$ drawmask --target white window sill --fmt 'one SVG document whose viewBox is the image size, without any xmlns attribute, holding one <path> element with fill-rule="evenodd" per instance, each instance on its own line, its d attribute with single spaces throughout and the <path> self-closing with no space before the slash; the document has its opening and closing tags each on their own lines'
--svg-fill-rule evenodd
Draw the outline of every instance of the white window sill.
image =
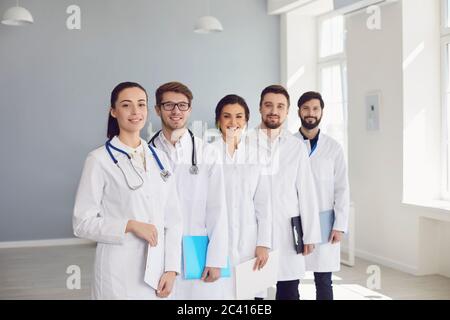
<svg viewBox="0 0 450 320">
<path fill-rule="evenodd" d="M 450 201 L 442 200 L 415 200 L 407 199 L 409 200 L 404 199 L 402 204 L 429 209 L 432 210 L 427 210 L 420 213 L 419 216 L 433 219 L 437 220 L 450 222 Z"/>
</svg>

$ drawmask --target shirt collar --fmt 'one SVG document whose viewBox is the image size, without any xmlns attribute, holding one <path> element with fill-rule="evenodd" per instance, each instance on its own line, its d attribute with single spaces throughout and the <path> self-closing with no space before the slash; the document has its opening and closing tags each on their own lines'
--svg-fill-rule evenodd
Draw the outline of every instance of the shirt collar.
<svg viewBox="0 0 450 320">
<path fill-rule="evenodd" d="M 190 134 L 189 133 L 187 129 L 186 129 L 182 136 L 178 139 L 177 144 L 178 142 L 180 143 L 182 147 L 187 146 L 187 144 L 189 141 Z M 161 131 L 159 135 L 160 141 L 167 147 L 172 149 L 175 147 L 172 143 L 172 142 L 167 139 L 162 130 Z"/>
<path fill-rule="evenodd" d="M 299 131 L 304 140 L 306 140 L 317 141 L 319 137 L 320 133 L 320 128 L 317 134 L 314 138 L 310 139 L 304 135 L 302 131 L 299 128 Z"/>
<path fill-rule="evenodd" d="M 269 142 L 269 138 L 267 134 L 263 131 L 265 129 L 262 129 L 261 124 L 256 128 L 257 134 L 259 139 L 264 139 L 264 141 Z M 289 135 L 289 133 L 286 129 L 282 128 L 281 127 L 279 135 L 274 139 L 271 141 L 274 142 L 278 140 L 282 141 L 283 140 Z"/>
<path fill-rule="evenodd" d="M 141 139 L 141 143 L 137 148 L 133 148 L 129 146 L 128 146 L 121 141 L 118 137 L 119 136 L 115 136 L 112 140 L 111 138 L 111 144 L 117 148 L 118 148 L 126 152 L 126 153 L 131 154 L 136 151 L 140 153 L 144 151 L 144 147 L 146 143 L 141 137 L 140 141 Z"/>
<path fill-rule="evenodd" d="M 221 142 L 220 146 L 225 153 L 227 159 L 234 161 L 240 158 L 241 154 L 245 154 L 246 144 L 246 135 L 241 135 L 241 137 L 233 156 L 230 155 L 228 151 L 228 147 L 226 143 L 223 139 L 223 137 L 221 134 L 220 138 L 220 142 Z"/>
</svg>

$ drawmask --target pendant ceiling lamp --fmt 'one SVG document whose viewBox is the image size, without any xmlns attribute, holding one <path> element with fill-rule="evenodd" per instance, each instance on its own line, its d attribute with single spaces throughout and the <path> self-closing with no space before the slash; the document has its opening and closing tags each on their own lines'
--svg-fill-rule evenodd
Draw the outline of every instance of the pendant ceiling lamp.
<svg viewBox="0 0 450 320">
<path fill-rule="evenodd" d="M 28 10 L 24 8 L 19 6 L 19 1 L 17 0 L 16 2 L 16 6 L 10 8 L 4 13 L 2 21 L 1 20 L 2 24 L 12 26 L 22 26 L 34 23 L 34 22 L 33 18 L 31 14 Z"/>
<path fill-rule="evenodd" d="M 223 31 L 223 28 L 221 22 L 216 18 L 210 15 L 209 11 L 209 1 L 211 0 L 207 0 L 207 15 L 205 16 L 200 17 L 196 22 L 194 28 L 194 32 L 201 34 L 204 34 L 215 33 Z"/>
</svg>

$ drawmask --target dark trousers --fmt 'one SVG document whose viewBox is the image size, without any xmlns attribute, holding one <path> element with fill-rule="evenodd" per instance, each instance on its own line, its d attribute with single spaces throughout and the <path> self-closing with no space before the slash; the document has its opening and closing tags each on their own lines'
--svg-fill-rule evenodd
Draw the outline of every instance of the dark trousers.
<svg viewBox="0 0 450 320">
<path fill-rule="evenodd" d="M 300 299 L 299 290 L 298 291 L 299 285 L 299 280 L 292 280 L 290 281 L 278 281 L 277 284 L 276 296 L 276 300 L 298 300 Z"/>
<path fill-rule="evenodd" d="M 333 300 L 332 278 L 332 272 L 320 273 L 315 272 L 314 275 L 316 291 L 316 300 Z"/>
</svg>

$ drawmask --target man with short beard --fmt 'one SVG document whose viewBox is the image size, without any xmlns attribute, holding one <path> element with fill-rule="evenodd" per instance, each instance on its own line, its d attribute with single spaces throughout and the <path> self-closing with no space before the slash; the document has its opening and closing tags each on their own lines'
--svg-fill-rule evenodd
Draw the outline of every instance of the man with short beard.
<svg viewBox="0 0 450 320">
<path fill-rule="evenodd" d="M 320 242 L 320 227 L 317 200 L 310 163 L 305 145 L 301 143 L 289 132 L 282 128 L 289 110 L 289 95 L 284 87 L 277 85 L 273 85 L 264 89 L 261 94 L 260 107 L 262 122 L 253 135 L 256 140 L 259 155 L 268 155 L 265 159 L 269 165 L 269 171 L 271 182 L 273 222 L 273 243 L 272 248 L 279 251 L 279 265 L 276 300 L 300 300 L 299 284 L 305 273 L 305 256 L 313 252 L 314 244 Z M 291 218 L 301 216 L 304 246 L 302 255 L 296 253 L 291 222 Z"/>
<path fill-rule="evenodd" d="M 332 279 L 332 272 L 340 271 L 340 242 L 343 233 L 347 231 L 349 210 L 349 189 L 347 171 L 343 150 L 337 141 L 320 131 L 319 127 L 323 114 L 324 102 L 319 92 L 306 92 L 300 98 L 298 102 L 299 111 L 298 112 L 302 125 L 298 132 L 295 136 L 303 141 L 309 152 L 318 197 L 322 228 L 322 242 L 310 256 L 306 257 L 306 270 L 314 272 L 317 300 L 333 300 Z"/>
</svg>

